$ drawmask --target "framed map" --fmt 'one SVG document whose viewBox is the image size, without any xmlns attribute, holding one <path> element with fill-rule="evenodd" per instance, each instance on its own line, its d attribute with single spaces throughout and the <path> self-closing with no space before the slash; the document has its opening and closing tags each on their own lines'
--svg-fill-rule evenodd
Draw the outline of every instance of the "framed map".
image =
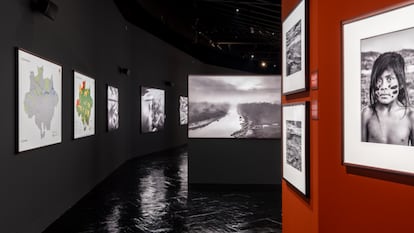
<svg viewBox="0 0 414 233">
<path fill-rule="evenodd" d="M 18 141 L 17 150 L 20 152 L 53 144 L 60 143 L 62 137 L 61 132 L 62 128 L 61 121 L 62 85 L 62 67 L 56 64 L 21 49 L 17 49 L 18 72 Z"/>
<path fill-rule="evenodd" d="M 95 80 L 85 75 L 78 72 L 74 71 L 74 137 L 75 139 L 88 136 L 95 134 Z"/>
<path fill-rule="evenodd" d="M 119 100 L 118 93 L 118 88 L 108 85 L 107 90 L 107 101 L 108 121 L 108 131 L 110 131 L 115 130 L 119 128 L 119 111 L 118 98 Z"/>
<path fill-rule="evenodd" d="M 165 91 L 161 89 L 152 88 L 146 87 L 141 87 L 141 130 L 143 133 L 160 131 L 160 130 L 164 129 L 165 113 Z"/>
</svg>

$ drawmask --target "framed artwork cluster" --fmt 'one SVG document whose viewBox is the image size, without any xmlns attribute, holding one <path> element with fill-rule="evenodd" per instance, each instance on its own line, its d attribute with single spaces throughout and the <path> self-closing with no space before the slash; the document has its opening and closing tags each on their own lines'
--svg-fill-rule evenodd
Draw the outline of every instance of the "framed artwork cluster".
<svg viewBox="0 0 414 233">
<path fill-rule="evenodd" d="M 282 109 L 282 157 L 283 179 L 305 197 L 309 197 L 309 102 L 297 102 L 293 103 L 283 104 Z M 307 91 L 309 87 L 308 68 L 308 5 L 307 0 L 301 0 L 283 22 L 282 27 L 282 95 L 288 95 Z"/>
<path fill-rule="evenodd" d="M 17 111 L 18 119 L 17 152 L 21 152 L 54 144 L 61 143 L 62 137 L 62 66 L 22 49 L 17 48 L 17 71 L 18 86 Z M 77 139 L 95 135 L 96 103 L 96 88 L 95 79 L 73 69 L 73 139 Z M 165 111 L 165 90 L 156 88 L 141 86 L 141 133 L 157 132 L 164 129 L 166 116 Z M 107 131 L 113 131 L 119 129 L 119 91 L 117 87 L 107 85 Z M 188 97 L 184 96 L 179 96 L 179 125 L 186 125 L 188 121 Z"/>
<path fill-rule="evenodd" d="M 354 166 L 405 174 L 414 175 L 414 114 L 413 110 L 414 96 L 414 23 L 412 19 L 414 12 L 414 4 L 410 2 L 344 22 L 342 23 L 343 87 L 343 163 L 348 166 Z"/>
<path fill-rule="evenodd" d="M 18 130 L 17 141 L 17 152 L 21 152 L 54 144 L 61 143 L 62 139 L 62 66 L 25 50 L 17 47 L 17 91 L 18 95 L 17 100 Z M 73 73 L 73 138 L 77 139 L 93 135 L 95 134 L 95 114 L 96 110 L 95 87 L 95 81 L 93 78 L 74 70 Z M 118 109 L 118 89 L 113 87 L 108 86 L 108 130 L 112 130 L 117 129 L 119 124 Z"/>
</svg>

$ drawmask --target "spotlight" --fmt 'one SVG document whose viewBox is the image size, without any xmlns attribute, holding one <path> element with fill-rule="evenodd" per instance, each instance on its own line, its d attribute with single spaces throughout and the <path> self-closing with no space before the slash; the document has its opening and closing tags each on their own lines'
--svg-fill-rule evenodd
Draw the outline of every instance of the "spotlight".
<svg viewBox="0 0 414 233">
<path fill-rule="evenodd" d="M 267 67 L 267 63 L 264 61 L 262 61 L 260 65 L 262 65 L 260 66 L 264 68 Z"/>
<path fill-rule="evenodd" d="M 118 68 L 120 73 L 122 74 L 126 74 L 124 75 L 129 76 L 131 72 L 130 69 L 124 67 L 120 67 Z"/>
<path fill-rule="evenodd" d="M 36 1 L 32 1 L 32 8 L 42 13 L 47 17 L 53 21 L 55 20 L 58 10 L 58 6 L 54 3 L 49 0 L 38 0 Z"/>
</svg>

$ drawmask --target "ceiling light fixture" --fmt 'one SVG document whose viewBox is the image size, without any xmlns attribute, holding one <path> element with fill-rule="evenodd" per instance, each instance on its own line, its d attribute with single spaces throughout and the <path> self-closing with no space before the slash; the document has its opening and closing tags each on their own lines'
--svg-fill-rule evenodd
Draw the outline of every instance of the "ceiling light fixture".
<svg viewBox="0 0 414 233">
<path fill-rule="evenodd" d="M 263 67 L 263 68 L 267 67 L 267 63 L 264 61 L 261 62 L 261 67 Z"/>
<path fill-rule="evenodd" d="M 239 13 L 239 8 L 236 8 L 236 12 Z"/>
</svg>

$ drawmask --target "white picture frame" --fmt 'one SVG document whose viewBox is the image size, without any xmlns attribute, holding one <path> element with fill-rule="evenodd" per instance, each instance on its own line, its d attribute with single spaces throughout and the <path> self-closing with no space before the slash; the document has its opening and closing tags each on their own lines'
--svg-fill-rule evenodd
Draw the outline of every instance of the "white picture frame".
<svg viewBox="0 0 414 233">
<path fill-rule="evenodd" d="M 409 118 L 414 97 L 414 89 L 409 85 L 403 84 L 402 79 L 398 78 L 397 72 L 392 71 L 398 83 L 398 91 L 391 103 L 395 102 L 404 113 L 392 127 L 381 117 L 382 121 L 377 119 L 378 111 L 382 111 L 380 106 L 393 106 L 385 102 L 386 98 L 382 93 L 392 89 L 386 87 L 381 89 L 382 82 L 377 81 L 383 71 L 378 70 L 387 56 L 402 57 L 405 64 L 404 75 L 407 80 L 413 80 L 414 72 L 414 66 L 408 62 L 414 54 L 414 45 L 413 41 L 414 35 L 414 22 L 412 17 L 414 13 L 414 5 L 412 2 L 398 5 L 367 15 L 354 19 L 342 22 L 342 38 L 343 72 L 342 76 L 343 88 L 343 165 L 352 166 L 403 174 L 414 175 L 414 154 L 413 139 L 402 135 L 397 136 L 399 141 L 395 141 L 396 137 L 391 132 L 390 128 L 397 129 L 398 132 L 403 132 L 404 122 L 411 122 Z M 400 97 L 402 92 L 407 93 L 408 101 L 403 101 Z M 389 108 L 388 114 L 395 114 L 394 108 Z M 387 69 L 394 65 L 387 65 Z M 380 128 L 384 129 L 378 133 Z"/>
<path fill-rule="evenodd" d="M 119 126 L 119 92 L 118 88 L 108 85 L 107 86 L 107 127 L 108 131 L 118 130 Z"/>
<path fill-rule="evenodd" d="M 284 104 L 282 108 L 282 149 L 283 178 L 303 195 L 309 198 L 309 102 L 298 102 L 300 103 Z"/>
<path fill-rule="evenodd" d="M 287 17 L 283 22 L 282 27 L 282 94 L 285 95 L 304 91 L 308 89 L 308 66 L 307 62 L 308 52 L 308 41 L 307 36 L 308 24 L 306 0 L 301 0 L 295 8 Z"/>
<path fill-rule="evenodd" d="M 179 96 L 179 111 L 180 125 L 187 125 L 188 123 L 188 97 L 184 96 Z"/>
<path fill-rule="evenodd" d="M 96 107 L 95 88 L 95 80 L 87 75 L 81 73 L 74 70 L 73 72 L 74 84 L 74 139 L 95 135 L 95 111 Z"/>
<path fill-rule="evenodd" d="M 156 88 L 141 86 L 141 133 L 149 133 L 156 132 L 164 130 L 165 124 L 166 115 L 165 110 L 165 90 Z"/>
<path fill-rule="evenodd" d="M 45 59 L 25 50 L 17 48 L 18 75 L 18 140 L 17 151 L 21 152 L 62 142 L 62 66 Z"/>
</svg>

